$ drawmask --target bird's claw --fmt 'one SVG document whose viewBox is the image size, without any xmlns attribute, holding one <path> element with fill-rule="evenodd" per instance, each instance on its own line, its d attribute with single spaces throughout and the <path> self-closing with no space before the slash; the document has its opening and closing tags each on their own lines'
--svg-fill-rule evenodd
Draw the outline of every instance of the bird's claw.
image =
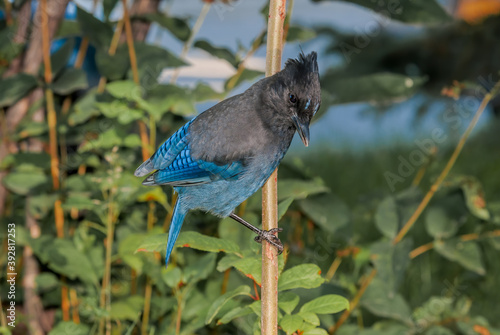
<svg viewBox="0 0 500 335">
<path fill-rule="evenodd" d="M 283 228 L 272 228 L 274 229 L 266 230 L 261 230 L 259 234 L 255 237 L 255 241 L 261 244 L 263 240 L 264 240 L 268 242 L 272 245 L 277 248 L 279 256 L 283 251 L 284 250 L 282 242 L 280 240 L 275 234 L 283 231 Z"/>
</svg>

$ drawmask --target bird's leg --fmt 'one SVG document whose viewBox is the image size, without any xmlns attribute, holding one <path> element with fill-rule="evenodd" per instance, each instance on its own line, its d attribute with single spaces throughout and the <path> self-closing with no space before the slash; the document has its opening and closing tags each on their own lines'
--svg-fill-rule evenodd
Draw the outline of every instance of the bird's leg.
<svg viewBox="0 0 500 335">
<path fill-rule="evenodd" d="M 279 239 L 275 234 L 280 232 L 284 229 L 280 228 L 275 228 L 268 230 L 263 230 L 256 227 L 235 214 L 231 212 L 230 217 L 246 227 L 251 230 L 259 236 L 255 236 L 255 241 L 261 244 L 263 240 L 267 241 L 278 249 L 278 254 L 281 254 L 283 251 L 283 247 L 282 243 Z"/>
</svg>

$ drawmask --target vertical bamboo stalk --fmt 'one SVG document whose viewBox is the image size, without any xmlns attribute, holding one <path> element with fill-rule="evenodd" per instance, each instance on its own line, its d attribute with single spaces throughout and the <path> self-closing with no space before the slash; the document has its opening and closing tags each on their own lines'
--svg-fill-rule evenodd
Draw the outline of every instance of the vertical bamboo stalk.
<svg viewBox="0 0 500 335">
<path fill-rule="evenodd" d="M 261 294 L 262 298 L 261 303 L 262 308 L 261 319 L 261 333 L 265 335 L 276 335 L 278 330 L 277 326 L 278 302 L 277 296 L 278 290 L 278 259 L 277 250 L 267 242 L 262 242 L 262 283 Z M 266 62 L 266 76 L 270 76 L 277 72 L 281 69 L 281 59 L 283 44 L 283 29 L 286 11 L 286 0 L 270 0 L 267 41 Z M 278 216 L 277 203 L 277 170 L 275 170 L 264 186 L 262 192 L 262 229 L 269 230 L 277 227 Z"/>
<path fill-rule="evenodd" d="M 134 82 L 138 85 L 140 84 L 138 69 L 137 59 L 135 51 L 132 30 L 127 4 L 127 0 L 122 0 L 124 11 L 123 18 L 127 43 Z M 150 155 L 150 145 L 153 145 L 156 135 L 156 129 L 153 129 L 156 125 L 152 117 L 150 117 L 151 133 L 151 143 L 149 142 L 146 124 L 142 121 L 138 121 L 140 136 L 142 147 L 142 156 L 143 160 L 147 160 Z M 152 290 L 152 282 L 148 276 L 146 283 L 145 292 L 144 312 L 142 318 L 141 334 L 143 335 L 147 334 L 151 302 Z M 148 220 L 148 230 L 152 230 L 154 223 L 154 218 L 155 204 L 151 200 L 149 203 Z"/>
<path fill-rule="evenodd" d="M 53 182 L 53 188 L 57 191 L 60 187 L 60 176 L 57 137 L 57 118 L 55 109 L 53 92 L 51 88 L 46 88 L 45 92 L 47 115 L 47 119 L 49 130 L 49 146 L 51 174 Z M 40 11 L 42 31 L 42 48 L 44 68 L 44 76 L 45 82 L 48 86 L 53 81 L 50 56 L 50 42 L 49 19 L 47 7 L 47 0 L 40 0 Z M 61 200 L 57 199 L 54 204 L 54 212 L 56 229 L 58 238 L 64 238 L 64 215 Z M 67 292 L 67 286 L 65 286 L 65 277 L 62 278 L 63 286 L 61 300 L 61 306 L 64 321 L 69 321 L 70 317 L 69 308 L 70 304 Z"/>
</svg>

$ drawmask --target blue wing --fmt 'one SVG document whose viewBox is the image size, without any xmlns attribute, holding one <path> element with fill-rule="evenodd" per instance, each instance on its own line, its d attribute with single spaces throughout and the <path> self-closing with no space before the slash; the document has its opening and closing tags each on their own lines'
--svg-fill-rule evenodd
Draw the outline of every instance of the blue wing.
<svg viewBox="0 0 500 335">
<path fill-rule="evenodd" d="M 192 120 L 180 129 L 163 144 L 158 149 L 153 156 L 141 165 L 135 172 L 135 176 L 143 176 L 155 170 L 158 170 L 143 181 L 143 185 L 155 185 L 168 184 L 174 186 L 186 186 L 210 182 L 219 179 L 235 179 L 244 172 L 244 164 L 238 161 L 230 162 L 227 164 L 219 165 L 215 163 L 202 160 L 194 160 L 191 156 L 191 151 L 189 141 L 189 126 Z"/>
</svg>

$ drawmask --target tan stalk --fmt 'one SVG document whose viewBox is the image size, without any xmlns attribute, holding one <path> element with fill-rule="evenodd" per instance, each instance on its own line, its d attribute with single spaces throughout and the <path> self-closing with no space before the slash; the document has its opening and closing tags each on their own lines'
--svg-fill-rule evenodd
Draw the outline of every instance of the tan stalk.
<svg viewBox="0 0 500 335">
<path fill-rule="evenodd" d="M 278 332 L 277 320 L 278 312 L 278 258 L 277 249 L 269 243 L 263 241 L 262 246 L 262 259 L 261 314 L 261 333 L 265 335 L 276 335 Z M 283 31 L 286 9 L 286 0 L 270 0 L 267 40 L 266 61 L 266 76 L 270 76 L 280 71 L 281 67 L 281 60 L 283 45 Z M 278 227 L 277 188 L 277 170 L 275 170 L 267 181 L 262 190 L 262 229 L 269 230 Z"/>
</svg>

